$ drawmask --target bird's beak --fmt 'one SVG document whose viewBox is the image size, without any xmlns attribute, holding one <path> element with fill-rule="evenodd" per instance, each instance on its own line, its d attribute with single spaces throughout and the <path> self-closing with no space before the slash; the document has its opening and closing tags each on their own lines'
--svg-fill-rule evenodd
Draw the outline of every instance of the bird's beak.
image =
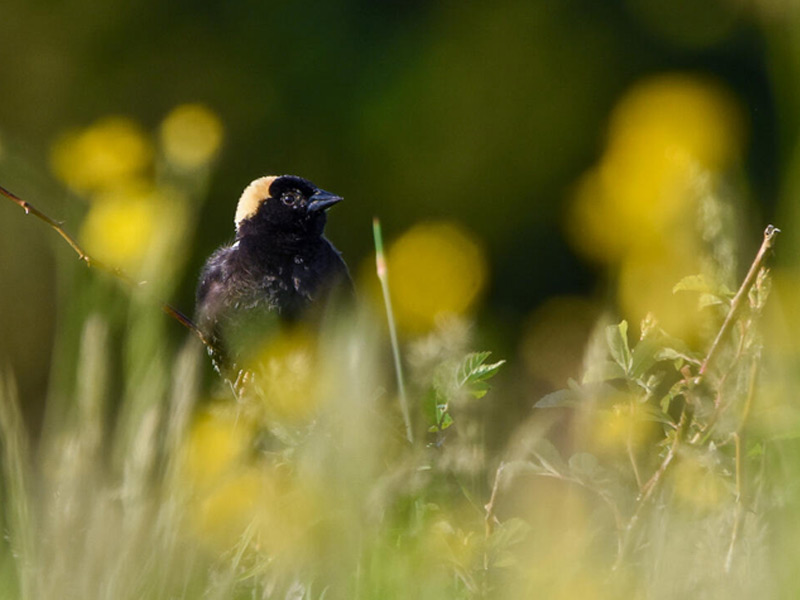
<svg viewBox="0 0 800 600">
<path fill-rule="evenodd" d="M 343 200 L 343 198 L 323 190 L 319 190 L 311 196 L 307 209 L 308 212 L 314 212 L 322 210 L 326 210 L 333 205 Z"/>
</svg>

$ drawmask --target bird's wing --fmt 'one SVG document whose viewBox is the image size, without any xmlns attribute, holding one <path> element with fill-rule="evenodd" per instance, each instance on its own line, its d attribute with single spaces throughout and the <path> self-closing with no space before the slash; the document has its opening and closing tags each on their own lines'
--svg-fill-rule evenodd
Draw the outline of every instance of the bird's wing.
<svg viewBox="0 0 800 600">
<path fill-rule="evenodd" d="M 234 250 L 232 247 L 223 247 L 215 252 L 208 260 L 202 270 L 196 294 L 196 311 L 195 320 L 199 328 L 214 347 L 212 358 L 216 368 L 220 371 L 226 361 L 220 331 L 220 318 L 229 300 L 228 295 L 230 291 L 226 283 L 228 276 L 228 260 Z"/>
</svg>

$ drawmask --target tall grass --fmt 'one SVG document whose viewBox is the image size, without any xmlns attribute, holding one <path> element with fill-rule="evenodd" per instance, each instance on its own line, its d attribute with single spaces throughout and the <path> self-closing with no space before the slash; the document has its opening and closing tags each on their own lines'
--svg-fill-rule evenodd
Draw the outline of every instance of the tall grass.
<svg viewBox="0 0 800 600">
<path fill-rule="evenodd" d="M 492 444 L 487 433 L 490 415 L 502 412 L 516 386 L 506 379 L 501 394 L 488 388 L 503 362 L 488 363 L 488 352 L 473 352 L 468 323 L 443 320 L 437 330 L 403 345 L 408 381 L 409 416 L 393 401 L 396 380 L 381 318 L 364 306 L 350 314 L 332 314 L 318 333 L 288 332 L 265 351 L 255 372 L 266 378 L 237 399 L 223 385 L 207 393 L 200 382 L 209 365 L 200 342 L 190 339 L 174 354 L 164 339 L 168 320 L 148 296 L 134 294 L 121 325 L 96 312 L 83 317 L 74 386 L 54 391 L 41 438 L 30 440 L 21 420 L 13 373 L 3 372 L 0 388 L 5 542 L 0 574 L 3 597 L 28 599 L 321 598 L 668 598 L 677 596 L 743 598 L 789 595 L 798 587 L 786 576 L 794 559 L 795 527 L 775 533 L 797 502 L 796 489 L 787 485 L 797 473 L 792 441 L 781 440 L 761 417 L 770 410 L 763 391 L 782 377 L 760 329 L 771 280 L 761 261 L 737 294 L 695 278 L 678 286 L 716 297 L 707 319 L 720 336 L 700 352 L 646 321 L 636 341 L 625 323 L 601 325 L 587 352 L 587 368 L 582 380 L 542 399 L 533 413 Z"/>
</svg>

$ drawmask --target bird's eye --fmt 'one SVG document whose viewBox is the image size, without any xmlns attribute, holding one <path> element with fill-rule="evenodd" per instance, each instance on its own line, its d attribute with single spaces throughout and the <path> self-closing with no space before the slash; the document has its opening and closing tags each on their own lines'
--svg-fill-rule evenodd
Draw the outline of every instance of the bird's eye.
<svg viewBox="0 0 800 600">
<path fill-rule="evenodd" d="M 293 190 L 285 193 L 281 196 L 281 200 L 285 205 L 289 206 L 293 206 L 300 202 L 302 195 L 297 191 Z"/>
</svg>

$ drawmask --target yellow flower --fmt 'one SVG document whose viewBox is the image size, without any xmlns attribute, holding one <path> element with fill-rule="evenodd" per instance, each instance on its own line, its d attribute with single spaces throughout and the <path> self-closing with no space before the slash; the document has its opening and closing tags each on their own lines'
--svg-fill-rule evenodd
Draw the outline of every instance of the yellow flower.
<svg viewBox="0 0 800 600">
<path fill-rule="evenodd" d="M 317 383 L 319 371 L 316 365 L 316 346 L 314 337 L 302 328 L 281 331 L 267 340 L 256 353 L 249 368 L 254 372 L 255 382 L 259 389 L 259 397 L 264 401 L 270 417 L 303 419 L 318 405 Z"/>
<path fill-rule="evenodd" d="M 253 461 L 237 468 L 231 466 L 214 486 L 200 491 L 190 501 L 190 515 L 195 534 L 211 549 L 224 553 L 239 544 L 273 558 L 290 561 L 294 558 L 305 556 L 313 550 L 310 529 L 326 516 L 317 490 L 302 483 L 286 469 L 266 464 L 262 461 Z"/>
<path fill-rule="evenodd" d="M 418 333 L 432 328 L 438 317 L 449 314 L 460 315 L 467 313 L 475 304 L 486 283 L 488 269 L 482 248 L 472 236 L 457 224 L 446 222 L 431 222 L 414 226 L 391 245 L 387 256 L 391 293 L 399 327 Z"/>
<path fill-rule="evenodd" d="M 672 293 L 673 286 L 686 276 L 698 272 L 701 268 L 696 255 L 691 254 L 691 245 L 683 248 L 656 247 L 645 249 L 625 256 L 620 265 L 618 281 L 618 301 L 624 315 L 633 323 L 639 323 L 651 312 L 665 331 L 691 344 L 701 341 L 706 333 L 708 315 L 698 310 L 698 298 L 696 294 L 684 292 Z"/>
<path fill-rule="evenodd" d="M 586 174 L 578 185 L 567 224 L 568 233 L 574 246 L 588 256 L 604 262 L 616 262 L 630 252 L 654 245 L 676 246 L 676 232 L 692 229 L 699 183 L 705 175 L 729 168 L 737 160 L 742 148 L 744 127 L 735 101 L 725 90 L 706 80 L 686 75 L 674 74 L 652 78 L 637 85 L 620 101 L 611 118 L 607 147 L 598 165 Z"/>
<path fill-rule="evenodd" d="M 148 259 L 160 259 L 172 247 L 171 243 L 180 238 L 183 220 L 178 215 L 184 207 L 174 195 L 167 190 L 155 188 L 146 182 L 134 181 L 93 196 L 93 202 L 81 228 L 80 237 L 90 255 L 107 264 L 133 274 L 140 274 Z"/>
<path fill-rule="evenodd" d="M 243 537 L 254 520 L 264 499 L 264 482 L 258 470 L 251 468 L 235 472 L 229 477 L 220 481 L 218 485 L 195 498 L 193 515 L 196 532 L 208 545 L 222 552 L 234 547 Z"/>
<path fill-rule="evenodd" d="M 591 425 L 591 435 L 598 451 L 614 454 L 627 452 L 628 448 L 635 451 L 640 448 L 657 433 L 658 429 L 657 425 L 653 420 L 649 419 L 643 407 L 634 399 L 621 395 L 620 401 L 616 403 L 608 410 L 598 410 L 592 414 Z"/>
<path fill-rule="evenodd" d="M 192 426 L 183 449 L 183 457 L 181 474 L 188 486 L 197 489 L 212 488 L 229 473 L 235 471 L 240 465 L 250 449 L 253 432 L 248 422 L 240 418 L 234 410 L 216 410 L 203 413 L 197 416 Z"/>
<path fill-rule="evenodd" d="M 184 104 L 173 109 L 161 124 L 160 133 L 161 142 L 166 158 L 176 166 L 185 169 L 195 169 L 208 163 L 215 157 L 221 145 L 223 137 L 223 127 L 218 117 L 206 107 L 200 104 Z"/>
<path fill-rule="evenodd" d="M 96 191 L 119 184 L 124 180 L 141 175 L 151 164 L 153 152 L 150 140 L 135 122 L 127 118 L 114 116 L 101 119 L 85 129 L 68 132 L 55 142 L 51 150 L 51 166 L 55 174 L 70 187 L 79 192 L 87 192 Z"/>
</svg>

